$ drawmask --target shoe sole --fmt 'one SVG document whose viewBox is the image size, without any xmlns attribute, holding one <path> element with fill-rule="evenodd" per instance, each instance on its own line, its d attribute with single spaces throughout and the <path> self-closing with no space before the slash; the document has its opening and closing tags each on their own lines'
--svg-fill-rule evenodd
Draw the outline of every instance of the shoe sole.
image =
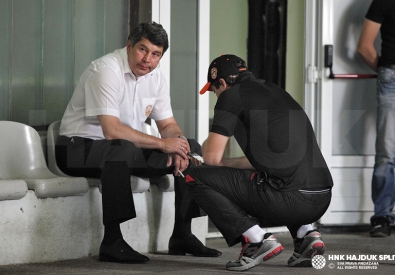
<svg viewBox="0 0 395 275">
<path fill-rule="evenodd" d="M 168 255 L 174 255 L 185 256 L 187 253 L 181 250 L 168 250 Z"/>
<path fill-rule="evenodd" d="M 369 234 L 371 235 L 369 236 L 374 237 L 386 237 L 392 235 L 387 233 L 381 232 L 373 232 Z"/>
<path fill-rule="evenodd" d="M 315 256 L 318 255 L 323 255 L 325 252 L 325 247 L 324 243 L 320 240 L 317 240 L 312 243 L 311 247 L 307 252 L 303 252 L 301 256 L 290 263 L 288 263 L 288 266 L 293 267 L 312 267 L 311 259 Z"/>
<path fill-rule="evenodd" d="M 182 256 L 191 255 L 197 257 L 219 257 L 223 254 L 219 251 L 205 246 L 197 239 L 198 238 L 191 233 L 188 237 L 181 239 L 171 237 L 169 241 L 168 250 L 168 255 L 173 255 Z"/>
<path fill-rule="evenodd" d="M 218 254 L 191 254 L 181 250 L 168 250 L 168 255 L 185 256 L 188 254 L 197 257 L 219 257 L 223 254 L 222 253 Z"/>
<path fill-rule="evenodd" d="M 278 245 L 274 247 L 265 253 L 256 258 L 249 263 L 248 264 L 236 267 L 226 267 L 227 270 L 234 271 L 244 271 L 252 268 L 259 265 L 262 261 L 266 261 L 271 259 L 280 254 L 284 249 L 284 248 L 279 242 Z"/>
<path fill-rule="evenodd" d="M 116 260 L 110 257 L 104 256 L 99 256 L 99 262 L 110 262 L 124 264 L 142 264 L 147 262 L 150 260 L 133 261 L 124 261 Z"/>
</svg>

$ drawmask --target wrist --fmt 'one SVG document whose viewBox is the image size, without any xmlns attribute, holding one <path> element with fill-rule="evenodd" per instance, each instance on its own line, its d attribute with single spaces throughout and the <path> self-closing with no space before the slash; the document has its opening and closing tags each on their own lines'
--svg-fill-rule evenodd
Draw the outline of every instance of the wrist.
<svg viewBox="0 0 395 275">
<path fill-rule="evenodd" d="M 181 135 L 179 136 L 177 137 L 179 138 L 183 138 L 181 139 L 187 140 L 187 138 L 185 136 Z"/>
</svg>

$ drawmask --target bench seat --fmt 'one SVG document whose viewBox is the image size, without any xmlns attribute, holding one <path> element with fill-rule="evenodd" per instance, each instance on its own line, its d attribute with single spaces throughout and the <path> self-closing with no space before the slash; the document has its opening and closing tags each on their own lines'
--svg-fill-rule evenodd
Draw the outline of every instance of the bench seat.
<svg viewBox="0 0 395 275">
<path fill-rule="evenodd" d="M 0 144 L 3 144 L 0 148 L 0 179 L 5 180 L 21 180 L 26 182 L 29 190 L 34 190 L 37 197 L 42 198 L 72 196 L 81 195 L 86 193 L 89 187 L 86 179 L 82 177 L 68 178 L 70 177 L 60 177 L 49 170 L 47 166 L 41 142 L 41 138 L 36 130 L 29 126 L 21 123 L 10 121 L 0 121 Z"/>
</svg>

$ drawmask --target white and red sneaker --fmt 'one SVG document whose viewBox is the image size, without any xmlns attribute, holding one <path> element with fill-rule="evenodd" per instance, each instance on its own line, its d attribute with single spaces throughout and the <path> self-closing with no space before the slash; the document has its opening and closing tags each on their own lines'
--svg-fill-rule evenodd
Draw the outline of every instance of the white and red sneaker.
<svg viewBox="0 0 395 275">
<path fill-rule="evenodd" d="M 226 270 L 238 271 L 242 271 L 247 270 L 255 266 L 259 265 L 262 261 L 266 261 L 278 255 L 283 251 L 283 247 L 271 233 L 266 233 L 262 241 L 258 243 L 251 243 L 245 238 L 242 244 L 242 249 L 239 257 L 237 260 L 228 262 L 226 265 Z"/>
<path fill-rule="evenodd" d="M 315 255 L 323 255 L 325 252 L 325 245 L 322 239 L 320 232 L 317 230 L 312 230 L 307 232 L 304 238 L 298 238 L 294 240 L 294 250 L 293 255 L 289 258 L 288 262 L 288 266 L 295 267 L 312 267 L 311 260 Z"/>
</svg>

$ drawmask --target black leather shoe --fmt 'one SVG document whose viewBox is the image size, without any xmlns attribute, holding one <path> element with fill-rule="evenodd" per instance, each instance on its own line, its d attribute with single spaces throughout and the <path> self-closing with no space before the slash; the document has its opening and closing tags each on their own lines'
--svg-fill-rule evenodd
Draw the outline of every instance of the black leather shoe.
<svg viewBox="0 0 395 275">
<path fill-rule="evenodd" d="M 119 239 L 114 244 L 108 245 L 101 243 L 99 254 L 99 261 L 104 262 L 127 263 L 141 263 L 149 261 L 149 258 L 141 254 L 136 251 L 126 243 L 124 239 Z"/>
<path fill-rule="evenodd" d="M 195 235 L 191 234 L 185 239 L 178 239 L 171 237 L 169 241 L 169 248 L 168 255 L 182 255 L 191 254 L 198 257 L 218 257 L 222 255 L 220 251 L 213 249 L 207 247 L 202 244 Z"/>
</svg>

